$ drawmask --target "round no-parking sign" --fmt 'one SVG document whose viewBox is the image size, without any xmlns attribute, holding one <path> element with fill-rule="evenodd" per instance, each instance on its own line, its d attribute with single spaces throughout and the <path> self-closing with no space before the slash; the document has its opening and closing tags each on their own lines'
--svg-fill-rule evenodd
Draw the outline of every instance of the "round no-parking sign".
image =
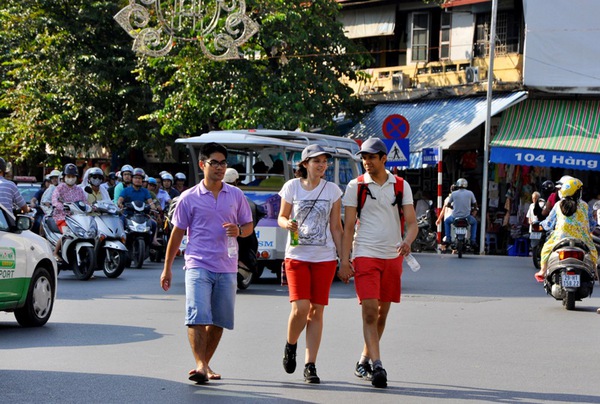
<svg viewBox="0 0 600 404">
<path fill-rule="evenodd" d="M 392 114 L 385 118 L 383 122 L 382 129 L 383 134 L 386 138 L 391 139 L 403 139 L 407 137 L 410 129 L 410 125 L 407 119 L 403 116 L 399 114 Z"/>
</svg>

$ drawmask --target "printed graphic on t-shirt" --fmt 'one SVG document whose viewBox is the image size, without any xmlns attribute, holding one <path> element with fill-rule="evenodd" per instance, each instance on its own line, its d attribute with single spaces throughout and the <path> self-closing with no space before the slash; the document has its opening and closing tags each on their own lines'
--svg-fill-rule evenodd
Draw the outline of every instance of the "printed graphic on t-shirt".
<svg viewBox="0 0 600 404">
<path fill-rule="evenodd" d="M 299 227 L 299 244 L 303 245 L 322 246 L 326 245 L 328 220 L 329 200 L 298 200 L 296 208 L 296 216 Z"/>
</svg>

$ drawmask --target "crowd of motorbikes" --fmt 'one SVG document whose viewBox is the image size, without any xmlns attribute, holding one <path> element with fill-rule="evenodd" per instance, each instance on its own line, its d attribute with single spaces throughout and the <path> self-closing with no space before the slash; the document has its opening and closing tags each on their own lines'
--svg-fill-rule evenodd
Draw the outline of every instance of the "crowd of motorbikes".
<svg viewBox="0 0 600 404">
<path fill-rule="evenodd" d="M 37 208 L 32 212 L 35 217 L 34 232 L 38 232 L 41 226 L 41 233 L 54 248 L 62 237 L 61 255 L 57 261 L 59 271 L 71 270 L 79 281 L 90 279 L 95 271 L 103 271 L 107 278 L 118 278 L 126 267 L 142 268 L 144 261 L 149 258 L 153 261 L 160 262 L 164 257 L 172 226 L 168 216 L 162 212 L 152 211 L 146 203 L 141 201 L 126 203 L 121 211 L 112 201 L 100 200 L 91 205 L 81 202 L 64 203 L 64 208 L 68 213 L 65 220 L 67 225 L 62 234 L 57 226 L 50 211 L 43 212 Z M 151 223 L 151 217 L 158 222 L 157 243 L 152 243 L 153 237 Z"/>
</svg>

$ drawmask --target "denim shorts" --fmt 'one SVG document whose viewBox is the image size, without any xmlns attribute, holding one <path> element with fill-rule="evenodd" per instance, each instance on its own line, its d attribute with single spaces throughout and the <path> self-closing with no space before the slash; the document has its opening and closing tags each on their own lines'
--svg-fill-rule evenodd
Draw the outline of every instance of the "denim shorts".
<svg viewBox="0 0 600 404">
<path fill-rule="evenodd" d="M 234 326 L 234 310 L 237 287 L 237 273 L 217 273 L 201 268 L 193 268 L 185 270 L 186 300 L 186 312 L 185 325 L 211 325 L 232 330 Z"/>
</svg>

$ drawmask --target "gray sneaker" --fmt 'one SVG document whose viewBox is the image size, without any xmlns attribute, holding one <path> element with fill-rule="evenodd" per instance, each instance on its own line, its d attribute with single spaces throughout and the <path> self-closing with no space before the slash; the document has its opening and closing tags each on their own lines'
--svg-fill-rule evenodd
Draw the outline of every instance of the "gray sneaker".
<svg viewBox="0 0 600 404">
<path fill-rule="evenodd" d="M 381 367 L 377 367 L 373 369 L 372 380 L 372 385 L 375 387 L 379 388 L 383 388 L 387 387 L 387 372 Z"/>
<path fill-rule="evenodd" d="M 372 369 L 370 364 L 369 363 L 363 364 L 359 362 L 357 362 L 354 374 L 358 377 L 364 379 L 362 380 L 371 381 L 372 379 Z"/>
</svg>

